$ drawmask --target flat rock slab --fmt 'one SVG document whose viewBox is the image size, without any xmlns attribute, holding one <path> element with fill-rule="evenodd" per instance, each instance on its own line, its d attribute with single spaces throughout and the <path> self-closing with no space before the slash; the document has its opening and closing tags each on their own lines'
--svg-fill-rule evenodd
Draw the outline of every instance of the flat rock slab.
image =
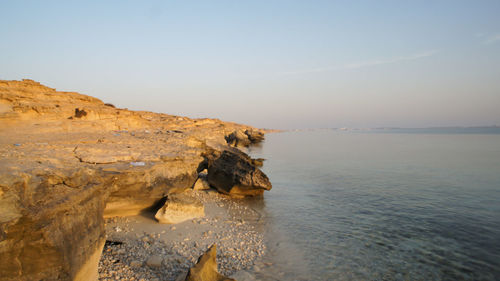
<svg viewBox="0 0 500 281">
<path fill-rule="evenodd" d="M 204 206 L 198 199 L 189 196 L 185 194 L 173 194 L 168 196 L 167 200 L 162 208 L 159 209 L 156 214 L 155 217 L 160 223 L 173 224 L 179 223 L 188 220 L 205 216 Z"/>
</svg>

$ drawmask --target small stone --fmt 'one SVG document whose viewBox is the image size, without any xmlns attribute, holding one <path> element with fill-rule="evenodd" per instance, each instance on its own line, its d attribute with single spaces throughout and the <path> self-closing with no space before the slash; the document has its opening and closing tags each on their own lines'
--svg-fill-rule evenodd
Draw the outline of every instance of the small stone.
<svg viewBox="0 0 500 281">
<path fill-rule="evenodd" d="M 130 266 L 133 267 L 140 267 L 142 266 L 142 262 L 135 260 L 134 260 L 130 262 Z"/>
<path fill-rule="evenodd" d="M 159 256 L 150 256 L 146 262 L 146 264 L 150 267 L 154 268 L 158 268 L 162 266 L 163 259 Z"/>
</svg>

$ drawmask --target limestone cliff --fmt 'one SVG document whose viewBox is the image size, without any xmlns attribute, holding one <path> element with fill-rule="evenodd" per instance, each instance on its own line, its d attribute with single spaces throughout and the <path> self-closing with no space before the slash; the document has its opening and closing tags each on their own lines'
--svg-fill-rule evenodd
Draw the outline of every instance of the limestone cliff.
<svg viewBox="0 0 500 281">
<path fill-rule="evenodd" d="M 230 145 L 255 143 L 262 140 L 264 131 L 247 126 L 211 119 L 194 119 L 157 113 L 120 109 L 92 97 L 71 92 L 60 92 L 31 80 L 15 81 L 0 81 L 0 280 L 95 280 L 97 264 L 105 239 L 103 216 L 108 216 L 136 214 L 154 204 L 169 194 L 191 188 L 198 177 L 198 173 L 212 163 L 220 163 L 223 159 L 217 160 L 225 150 L 235 150 Z M 252 173 L 260 176 L 258 190 L 270 189 L 271 185 L 263 173 L 255 167 L 251 167 Z M 253 192 L 250 185 L 248 195 L 262 194 Z"/>
</svg>

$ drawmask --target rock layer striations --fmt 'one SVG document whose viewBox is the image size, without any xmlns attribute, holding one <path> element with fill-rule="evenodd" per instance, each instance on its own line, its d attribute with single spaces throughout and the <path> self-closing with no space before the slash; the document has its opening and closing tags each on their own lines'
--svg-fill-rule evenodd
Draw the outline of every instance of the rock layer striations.
<svg viewBox="0 0 500 281">
<path fill-rule="evenodd" d="M 232 195 L 258 195 L 272 187 L 268 180 L 247 155 L 228 145 L 249 144 L 261 141 L 265 132 L 251 127 L 212 119 L 192 119 L 164 114 L 120 109 L 92 97 L 71 92 L 60 92 L 31 80 L 15 81 L 0 81 L 0 280 L 91 280 L 97 277 L 97 265 L 105 240 L 103 217 L 133 215 L 153 206 L 171 194 L 192 188 L 201 170 L 208 168 L 208 180 L 217 190 Z"/>
</svg>

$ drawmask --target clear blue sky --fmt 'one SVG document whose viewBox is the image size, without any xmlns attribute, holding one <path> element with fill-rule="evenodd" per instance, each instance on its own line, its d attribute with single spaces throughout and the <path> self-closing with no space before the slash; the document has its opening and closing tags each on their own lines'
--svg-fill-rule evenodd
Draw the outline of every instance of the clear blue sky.
<svg viewBox="0 0 500 281">
<path fill-rule="evenodd" d="M 304 1 L 233 1 L 48 1 L 14 1 L 0 1 L 0 79 L 15 79 L 30 78 L 61 90 L 70 90 L 94 96 L 121 107 L 197 117 L 213 117 L 270 128 L 365 127 L 392 126 L 415 127 L 465 125 L 500 125 L 500 1 Z"/>
</svg>

